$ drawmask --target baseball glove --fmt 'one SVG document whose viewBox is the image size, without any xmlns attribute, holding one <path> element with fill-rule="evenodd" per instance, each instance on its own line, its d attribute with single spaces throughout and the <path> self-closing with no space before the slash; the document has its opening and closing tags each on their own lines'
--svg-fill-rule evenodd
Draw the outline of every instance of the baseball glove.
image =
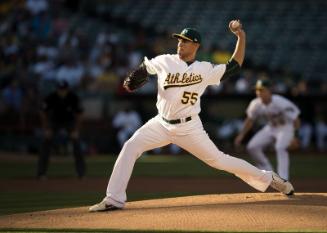
<svg viewBox="0 0 327 233">
<path fill-rule="evenodd" d="M 123 86 L 128 92 L 132 92 L 141 87 L 146 83 L 147 83 L 149 79 L 148 77 L 148 73 L 146 69 L 146 67 L 143 62 L 137 69 L 128 74 L 124 81 Z"/>
<path fill-rule="evenodd" d="M 296 138 L 293 138 L 290 144 L 287 149 L 291 151 L 292 151 L 296 150 L 300 148 L 300 143 L 299 139 L 295 137 Z"/>
</svg>

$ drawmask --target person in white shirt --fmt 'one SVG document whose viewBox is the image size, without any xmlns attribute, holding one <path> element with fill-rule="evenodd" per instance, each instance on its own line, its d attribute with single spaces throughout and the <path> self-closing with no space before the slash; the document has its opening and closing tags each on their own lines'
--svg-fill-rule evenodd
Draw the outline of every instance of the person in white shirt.
<svg viewBox="0 0 327 233">
<path fill-rule="evenodd" d="M 132 73 L 137 75 L 127 76 L 133 78 L 157 74 L 158 87 L 157 102 L 158 115 L 151 119 L 135 132 L 133 136 L 125 143 L 114 166 L 107 188 L 106 196 L 101 202 L 90 207 L 89 212 L 118 210 L 123 208 L 127 199 L 126 190 L 135 162 L 144 152 L 173 143 L 189 152 L 212 167 L 232 173 L 259 191 L 264 191 L 270 186 L 287 195 L 293 194 L 294 188 L 290 183 L 281 179 L 276 173 L 261 170 L 245 161 L 226 154 L 219 150 L 209 137 L 203 126 L 199 115 L 200 109 L 200 98 L 208 85 L 219 85 L 222 80 L 226 79 L 239 71 L 244 59 L 246 37 L 241 24 L 238 20 L 232 20 L 229 24 L 229 29 L 237 38 L 236 44 L 233 55 L 227 64 L 213 64 L 209 62 L 196 60 L 196 55 L 201 43 L 200 33 L 195 28 L 186 28 L 179 34 L 172 35 L 178 39 L 177 54 L 168 54 L 160 55 L 150 60 L 145 58 L 143 63 Z M 130 87 L 126 84 L 127 91 L 132 91 Z"/>
<path fill-rule="evenodd" d="M 114 128 L 118 129 L 117 135 L 117 139 L 121 147 L 122 146 L 123 146 L 126 140 L 140 127 L 142 123 L 140 115 L 134 110 L 132 110 L 132 109 L 128 107 L 122 111 L 120 111 L 114 116 L 112 124 Z"/>
<path fill-rule="evenodd" d="M 300 111 L 297 106 L 287 99 L 285 97 L 272 93 L 271 88 L 271 82 L 268 80 L 258 80 L 255 87 L 257 98 L 251 101 L 246 111 L 247 117 L 244 122 L 243 128 L 235 139 L 235 145 L 239 146 L 246 135 L 253 127 L 255 121 L 261 117 L 265 118 L 266 125 L 254 135 L 247 145 L 247 150 L 256 163 L 258 168 L 269 171 L 274 170 L 268 158 L 264 153 L 264 148 L 273 143 L 277 158 L 277 172 L 283 179 L 288 180 L 289 178 L 289 163 L 290 165 L 288 149 L 292 143 L 296 143 L 295 132 L 300 126 L 300 122 L 299 117 Z"/>
</svg>

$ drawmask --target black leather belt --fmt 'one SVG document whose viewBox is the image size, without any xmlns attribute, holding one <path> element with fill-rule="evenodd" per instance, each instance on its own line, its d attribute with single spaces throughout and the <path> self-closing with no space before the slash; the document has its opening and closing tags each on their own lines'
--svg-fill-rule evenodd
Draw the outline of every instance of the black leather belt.
<svg viewBox="0 0 327 233">
<path fill-rule="evenodd" d="M 166 122 L 170 124 L 178 124 L 190 121 L 191 119 L 192 121 L 192 117 L 190 116 L 188 117 L 179 119 L 169 120 L 162 117 L 162 119 Z"/>
</svg>

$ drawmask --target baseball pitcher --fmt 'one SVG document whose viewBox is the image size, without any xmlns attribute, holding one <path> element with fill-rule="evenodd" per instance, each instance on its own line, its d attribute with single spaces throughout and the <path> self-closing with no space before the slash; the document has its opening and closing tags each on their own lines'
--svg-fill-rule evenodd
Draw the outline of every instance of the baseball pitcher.
<svg viewBox="0 0 327 233">
<path fill-rule="evenodd" d="M 256 163 L 259 168 L 265 170 L 273 170 L 272 166 L 265 154 L 264 154 L 263 149 L 273 142 L 277 157 L 277 173 L 284 179 L 289 180 L 289 159 L 288 148 L 291 146 L 295 146 L 297 140 L 294 137 L 295 130 L 299 128 L 300 124 L 299 116 L 300 112 L 297 106 L 287 99 L 277 94 L 272 94 L 270 87 L 272 86 L 269 80 L 258 80 L 255 87 L 257 98 L 251 101 L 246 111 L 247 115 L 243 128 L 235 140 L 236 146 L 239 146 L 244 137 L 251 129 L 255 120 L 261 117 L 265 118 L 267 125 L 258 131 L 249 142 L 247 146 L 247 150 Z"/>
<path fill-rule="evenodd" d="M 133 136 L 125 143 L 114 166 L 107 188 L 106 197 L 99 203 L 90 207 L 89 212 L 118 210 L 123 208 L 127 199 L 126 190 L 136 160 L 146 151 L 173 143 L 184 149 L 212 167 L 232 173 L 259 191 L 264 191 L 270 186 L 287 195 L 293 194 L 294 190 L 292 184 L 282 179 L 276 174 L 270 171 L 260 170 L 247 162 L 221 152 L 211 140 L 206 132 L 198 115 L 200 111 L 200 99 L 207 86 L 216 85 L 239 71 L 244 59 L 246 35 L 239 20 L 234 20 L 229 23 L 230 30 L 237 38 L 236 44 L 233 55 L 227 64 L 213 64 L 209 62 L 195 60 L 196 55 L 202 41 L 199 32 L 192 28 L 186 28 L 179 34 L 172 35 L 178 39 L 177 54 L 163 54 L 148 60 L 145 56 L 143 63 L 125 79 L 124 86 L 128 91 L 133 91 L 145 83 L 149 74 L 156 74 L 158 87 L 157 102 L 158 115 L 151 119 L 135 132 Z"/>
</svg>

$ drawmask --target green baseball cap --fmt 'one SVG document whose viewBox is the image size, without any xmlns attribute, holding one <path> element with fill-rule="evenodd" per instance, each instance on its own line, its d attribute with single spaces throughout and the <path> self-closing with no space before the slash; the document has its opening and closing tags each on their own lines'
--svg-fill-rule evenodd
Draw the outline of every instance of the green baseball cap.
<svg viewBox="0 0 327 233">
<path fill-rule="evenodd" d="M 266 79 L 261 79 L 257 80 L 255 87 L 256 90 L 261 90 L 265 88 L 270 89 L 272 85 L 270 81 Z"/>
<path fill-rule="evenodd" d="M 196 43 L 201 43 L 201 36 L 199 32 L 196 29 L 192 28 L 186 28 L 179 34 L 175 33 L 171 35 L 175 38 L 180 38 Z"/>
</svg>

